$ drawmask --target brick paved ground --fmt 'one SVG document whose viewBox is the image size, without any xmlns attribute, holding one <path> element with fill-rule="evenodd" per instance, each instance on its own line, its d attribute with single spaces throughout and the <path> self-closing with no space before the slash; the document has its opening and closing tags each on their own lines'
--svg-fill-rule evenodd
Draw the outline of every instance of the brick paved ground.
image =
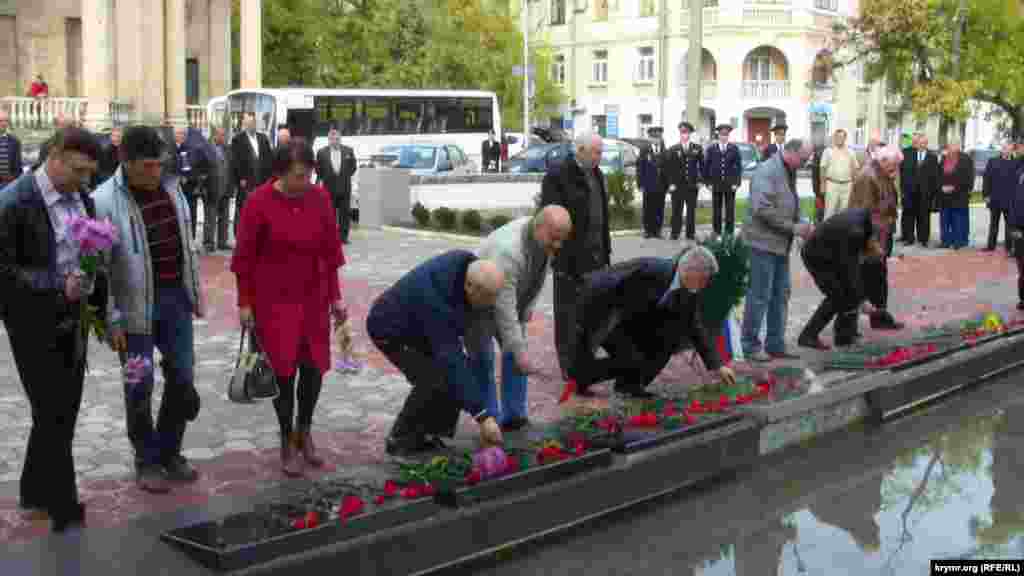
<svg viewBox="0 0 1024 576">
<path fill-rule="evenodd" d="M 88 521 L 91 526 L 109 526 L 140 515 L 199 504 L 215 494 L 250 494 L 269 484 L 283 480 L 277 461 L 277 426 L 271 405 L 241 406 L 228 403 L 224 391 L 238 345 L 234 285 L 226 254 L 204 256 L 203 274 L 210 298 L 210 318 L 196 322 L 197 380 L 204 411 L 185 436 L 186 454 L 196 462 L 204 476 L 199 483 L 164 497 L 145 494 L 133 487 L 130 446 L 123 432 L 124 412 L 118 365 L 111 351 L 94 347 L 74 447 L 82 497 L 88 505 Z M 357 231 L 348 252 L 349 264 L 343 271 L 344 293 L 357 329 L 357 348 L 367 356 L 367 367 L 359 375 L 328 374 L 315 419 L 315 437 L 328 462 L 325 473 L 343 467 L 384 461 L 383 440 L 409 387 L 367 341 L 362 327 L 371 299 L 414 264 L 453 247 L 472 247 L 474 242 L 374 231 Z M 1015 303 L 1016 268 L 1004 254 L 912 248 L 890 261 L 892 310 L 912 327 L 967 315 L 987 306 L 1003 310 Z M 21 391 L 6 337 L 0 339 L 0 541 L 30 538 L 46 533 L 47 525 L 22 521 L 16 511 L 17 486 L 29 424 L 28 406 Z M 543 294 L 537 318 L 530 326 L 531 348 L 551 374 L 557 373 L 551 322 L 551 283 Z M 791 342 L 820 299 L 798 258 L 793 258 L 794 284 L 788 333 Z M 532 380 L 529 397 L 531 419 L 549 419 L 560 415 L 555 402 L 562 383 L 543 377 Z M 625 237 L 614 239 L 615 260 L 644 255 L 673 255 L 680 247 L 668 241 Z M 662 386 L 686 386 L 698 378 L 681 356 L 658 378 Z M 974 211 L 975 244 L 985 236 L 987 218 Z M 878 336 L 865 326 L 867 338 Z M 463 421 L 467 434 L 473 428 Z"/>
</svg>

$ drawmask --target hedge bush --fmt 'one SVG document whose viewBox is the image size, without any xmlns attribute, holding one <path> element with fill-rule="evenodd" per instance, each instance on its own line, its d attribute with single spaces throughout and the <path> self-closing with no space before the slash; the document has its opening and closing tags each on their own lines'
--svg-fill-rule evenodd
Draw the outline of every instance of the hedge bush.
<svg viewBox="0 0 1024 576">
<path fill-rule="evenodd" d="M 456 229 L 457 219 L 458 215 L 456 211 L 446 207 L 442 206 L 437 208 L 433 212 L 433 218 L 441 229 L 446 231 L 450 231 Z"/>
<path fill-rule="evenodd" d="M 461 220 L 462 226 L 464 229 L 470 232 L 477 233 L 481 232 L 483 228 L 483 218 L 480 212 L 474 209 L 468 209 L 463 212 Z"/>
<path fill-rule="evenodd" d="M 427 227 L 430 225 L 431 217 L 431 212 L 421 202 L 416 202 L 411 211 L 413 217 L 418 226 L 423 227 Z"/>
<path fill-rule="evenodd" d="M 506 215 L 499 214 L 492 216 L 489 220 L 489 224 L 492 230 L 498 229 L 512 221 L 512 218 Z"/>
</svg>

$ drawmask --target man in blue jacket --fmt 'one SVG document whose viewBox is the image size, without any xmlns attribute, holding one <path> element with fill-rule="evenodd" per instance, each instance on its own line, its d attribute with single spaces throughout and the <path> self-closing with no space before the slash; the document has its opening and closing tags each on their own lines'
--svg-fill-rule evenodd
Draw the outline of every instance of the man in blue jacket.
<svg viewBox="0 0 1024 576">
<path fill-rule="evenodd" d="M 463 250 L 453 250 L 430 259 L 413 269 L 376 299 L 367 316 L 367 332 L 376 346 L 410 381 L 412 388 L 393 426 L 386 443 L 387 454 L 402 456 L 444 447 L 439 437 L 454 437 L 460 410 L 466 410 L 479 424 L 482 445 L 496 445 L 502 442 L 501 430 L 493 414 L 488 413 L 483 386 L 487 384 L 474 376 L 464 348 L 467 321 L 472 312 L 492 308 L 505 281 L 502 272 L 494 262 L 477 258 L 473 253 Z"/>
<path fill-rule="evenodd" d="M 983 177 L 983 193 L 990 211 L 990 220 L 988 242 L 985 251 L 994 251 L 996 247 L 1000 225 L 1000 220 L 1006 218 L 1006 226 L 1004 234 L 1004 244 L 1009 255 L 1013 255 L 1014 249 L 1010 238 L 1009 205 L 1015 192 L 1018 161 L 1012 157 L 1014 147 L 1013 143 L 1008 143 L 1003 146 L 1002 154 L 988 160 Z"/>
</svg>

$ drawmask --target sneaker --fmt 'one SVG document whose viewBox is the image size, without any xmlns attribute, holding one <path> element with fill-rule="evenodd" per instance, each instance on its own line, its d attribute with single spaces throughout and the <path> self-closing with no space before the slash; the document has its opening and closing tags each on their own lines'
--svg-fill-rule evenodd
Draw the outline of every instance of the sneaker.
<svg viewBox="0 0 1024 576">
<path fill-rule="evenodd" d="M 189 463 L 187 459 L 178 454 L 165 468 L 166 476 L 170 481 L 184 483 L 191 483 L 197 481 L 199 477 L 198 471 Z"/>
<path fill-rule="evenodd" d="M 165 494 L 171 491 L 166 475 L 162 467 L 155 465 L 149 465 L 140 469 L 137 474 L 136 483 L 139 489 L 154 494 Z"/>
</svg>

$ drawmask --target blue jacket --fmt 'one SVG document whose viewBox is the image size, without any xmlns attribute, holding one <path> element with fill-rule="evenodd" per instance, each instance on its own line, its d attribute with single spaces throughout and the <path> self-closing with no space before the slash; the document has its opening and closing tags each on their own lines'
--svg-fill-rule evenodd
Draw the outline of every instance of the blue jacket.
<svg viewBox="0 0 1024 576">
<path fill-rule="evenodd" d="M 1015 179 L 1012 196 L 1007 207 L 1009 211 L 1009 221 L 1015 228 L 1024 228 L 1024 162 L 1018 162 L 1015 171 Z"/>
<path fill-rule="evenodd" d="M 733 186 L 740 186 L 743 172 L 741 155 L 738 147 L 732 142 L 727 144 L 726 151 L 723 155 L 718 141 L 713 141 L 706 147 L 704 157 L 704 180 L 712 184 L 727 184 Z"/>
<path fill-rule="evenodd" d="M 987 162 L 983 180 L 983 195 L 988 199 L 990 208 L 1000 210 L 1009 210 L 1015 191 L 1017 170 L 1019 163 L 1016 159 L 1005 159 L 1001 157 L 994 157 Z"/>
<path fill-rule="evenodd" d="M 413 269 L 378 297 L 370 309 L 367 319 L 367 332 L 375 342 L 399 343 L 430 356 L 446 374 L 450 393 L 461 404 L 463 409 L 478 419 L 486 415 L 483 386 L 470 369 L 463 342 L 471 309 L 465 294 L 465 279 L 469 265 L 478 258 L 467 250 L 453 250 L 427 260 Z"/>
</svg>

